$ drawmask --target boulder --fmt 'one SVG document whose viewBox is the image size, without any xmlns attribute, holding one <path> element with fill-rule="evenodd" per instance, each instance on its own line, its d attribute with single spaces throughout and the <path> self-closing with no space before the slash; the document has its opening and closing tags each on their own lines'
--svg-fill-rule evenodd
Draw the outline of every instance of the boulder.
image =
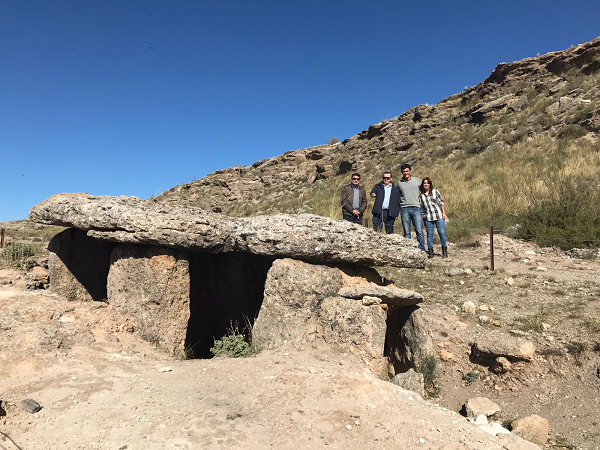
<svg viewBox="0 0 600 450">
<path fill-rule="evenodd" d="M 394 369 L 394 373 L 400 373 L 412 368 L 420 372 L 423 362 L 429 357 L 434 357 L 434 352 L 433 345 L 428 326 L 423 312 L 417 305 L 405 307 L 391 307 L 388 311 L 388 329 L 386 339 L 386 353 L 390 362 Z"/>
<path fill-rule="evenodd" d="M 133 318 L 136 328 L 143 338 L 172 353 L 183 350 L 190 313 L 190 285 L 189 262 L 184 252 L 171 249 L 152 246 L 140 246 L 121 244 L 113 249 L 107 281 L 108 302 L 127 316 Z"/>
<path fill-rule="evenodd" d="M 536 415 L 531 415 L 514 421 L 511 425 L 512 429 L 512 433 L 538 445 L 545 445 L 549 437 L 549 425 L 546 419 Z"/>
<path fill-rule="evenodd" d="M 279 259 L 274 262 L 267 275 L 265 285 L 263 302 L 253 328 L 253 341 L 263 348 L 274 348 L 287 343 L 301 344 L 313 342 L 317 338 L 318 322 L 321 304 L 326 297 L 335 297 L 342 286 L 342 275 L 340 271 L 334 268 L 320 265 L 314 265 L 291 259 Z"/>
<path fill-rule="evenodd" d="M 224 252 L 239 251 L 277 258 L 291 258 L 320 263 L 349 263 L 367 266 L 391 265 L 397 267 L 424 268 L 426 256 L 418 250 L 415 242 L 396 235 L 382 235 L 370 229 L 350 223 L 308 214 L 292 215 L 262 216 L 249 218 L 234 218 L 188 206 L 144 201 L 135 197 L 92 196 L 85 194 L 58 194 L 32 208 L 29 218 L 35 222 L 73 227 L 87 232 L 87 236 L 105 241 L 113 242 L 154 245 L 179 249 L 212 252 Z"/>
<path fill-rule="evenodd" d="M 514 337 L 508 336 L 501 336 L 495 333 L 489 333 L 479 337 L 477 341 L 471 344 L 471 359 L 489 366 L 497 364 L 497 358 L 501 357 L 505 358 L 512 363 L 520 361 L 532 361 L 535 351 L 535 344 L 529 341 Z"/>
<path fill-rule="evenodd" d="M 476 418 L 481 415 L 488 417 L 502 410 L 497 404 L 487 398 L 483 397 L 476 397 L 468 400 L 467 401 L 464 406 L 467 416 L 467 417 Z"/>
<path fill-rule="evenodd" d="M 424 388 L 424 379 L 423 374 L 416 372 L 411 368 L 407 371 L 402 373 L 396 374 L 393 378 L 391 382 L 399 386 L 404 389 L 412 391 L 417 393 L 423 397 L 425 395 Z"/>
</svg>

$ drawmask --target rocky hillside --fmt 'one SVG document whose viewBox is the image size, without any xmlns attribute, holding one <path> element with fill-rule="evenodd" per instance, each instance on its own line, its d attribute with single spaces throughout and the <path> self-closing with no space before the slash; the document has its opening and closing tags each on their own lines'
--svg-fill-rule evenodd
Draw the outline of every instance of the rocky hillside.
<svg viewBox="0 0 600 450">
<path fill-rule="evenodd" d="M 282 155 L 259 161 L 250 166 L 241 166 L 217 171 L 201 179 L 172 188 L 150 201 L 180 202 L 231 215 L 243 216 L 277 212 L 309 212 L 339 218 L 338 188 L 346 181 L 351 170 L 363 173 L 363 184 L 369 188 L 379 180 L 382 170 L 391 169 L 397 180 L 402 162 L 412 163 L 415 176 L 431 176 L 438 187 L 443 187 L 447 196 L 455 200 L 448 208 L 456 219 L 479 217 L 478 223 L 486 223 L 492 213 L 504 217 L 530 206 L 534 200 L 548 194 L 541 185 L 531 192 L 506 191 L 507 187 L 523 177 L 539 178 L 544 171 L 554 173 L 560 168 L 569 170 L 570 174 L 597 183 L 600 125 L 600 37 L 592 41 L 572 48 L 514 62 L 499 64 L 487 79 L 434 105 L 419 105 L 390 120 L 380 122 L 350 138 L 338 143 L 286 152 Z M 537 168 L 535 172 L 519 171 L 515 181 L 505 170 L 507 164 Z M 489 210 L 481 209 L 483 192 L 488 196 Z M 581 159 L 591 156 L 586 163 L 581 165 Z M 503 174 L 501 179 L 495 179 L 497 173 Z"/>
</svg>

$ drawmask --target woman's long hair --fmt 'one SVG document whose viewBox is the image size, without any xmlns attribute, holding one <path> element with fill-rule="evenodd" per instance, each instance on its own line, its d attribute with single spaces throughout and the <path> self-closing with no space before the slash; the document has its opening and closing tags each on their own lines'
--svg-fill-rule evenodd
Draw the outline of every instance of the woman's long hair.
<svg viewBox="0 0 600 450">
<path fill-rule="evenodd" d="M 425 193 L 425 190 L 423 184 L 426 181 L 430 182 L 429 183 L 429 192 L 430 194 L 433 190 L 433 185 L 431 179 L 428 177 L 426 177 L 422 179 L 422 182 L 419 188 L 421 193 Z"/>
</svg>

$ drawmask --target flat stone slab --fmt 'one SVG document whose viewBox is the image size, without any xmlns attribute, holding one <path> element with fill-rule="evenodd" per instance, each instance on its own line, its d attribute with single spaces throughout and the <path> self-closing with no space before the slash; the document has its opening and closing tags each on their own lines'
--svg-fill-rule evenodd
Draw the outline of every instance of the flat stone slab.
<svg viewBox="0 0 600 450">
<path fill-rule="evenodd" d="M 388 265 L 396 267 L 425 268 L 425 254 L 419 251 L 415 242 L 398 235 L 385 235 L 351 223 L 309 214 L 265 216 L 245 218 L 235 218 L 184 205 L 170 204 L 144 201 L 136 197 L 93 196 L 80 193 L 76 194 L 58 194 L 32 208 L 29 217 L 33 222 L 71 227 L 86 231 L 88 236 L 105 241 L 127 243 L 156 245 L 180 249 L 211 252 L 215 253 L 237 251 L 279 258 L 291 258 L 320 263 L 337 263 L 344 262 L 366 266 L 379 266 Z"/>
<path fill-rule="evenodd" d="M 347 298 L 359 300 L 363 299 L 365 296 L 370 297 L 376 297 L 391 306 L 406 306 L 415 305 L 424 301 L 424 297 L 419 293 L 409 290 L 384 286 L 354 286 L 350 287 L 344 287 L 339 290 L 338 295 Z"/>
<path fill-rule="evenodd" d="M 529 341 L 514 337 L 508 336 L 501 336 L 491 333 L 480 337 L 477 341 L 472 343 L 471 355 L 477 359 L 494 361 L 501 356 L 511 362 L 522 361 L 533 361 L 535 350 L 535 344 Z"/>
</svg>

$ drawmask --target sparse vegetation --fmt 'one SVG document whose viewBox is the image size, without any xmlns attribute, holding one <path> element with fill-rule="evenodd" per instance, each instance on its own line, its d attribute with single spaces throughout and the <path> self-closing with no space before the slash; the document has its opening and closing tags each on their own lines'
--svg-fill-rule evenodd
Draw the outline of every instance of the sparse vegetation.
<svg viewBox="0 0 600 450">
<path fill-rule="evenodd" d="M 421 365 L 421 370 L 423 375 L 424 381 L 424 386 L 426 394 L 430 397 L 439 397 L 441 393 L 441 387 L 439 383 L 436 371 L 437 367 L 437 363 L 434 356 L 429 355 L 425 358 Z"/>
<path fill-rule="evenodd" d="M 480 375 L 478 371 L 472 370 L 468 372 L 464 374 L 463 373 L 462 379 L 465 381 L 466 385 L 469 385 L 479 378 Z"/>
<path fill-rule="evenodd" d="M 547 322 L 549 318 L 549 309 L 544 307 L 540 307 L 536 313 L 516 318 L 515 324 L 517 328 L 523 331 L 534 331 L 539 332 L 543 331 L 543 323 Z"/>
<path fill-rule="evenodd" d="M 257 353 L 258 349 L 252 343 L 251 334 L 249 334 L 246 326 L 246 333 L 240 331 L 239 323 L 235 322 L 231 322 L 227 334 L 220 339 L 214 339 L 214 346 L 210 350 L 211 354 L 216 357 L 220 356 L 239 357 L 245 357 Z"/>
<path fill-rule="evenodd" d="M 40 246 L 20 243 L 10 243 L 4 248 L 0 254 L 0 266 L 27 269 L 31 267 L 32 265 L 30 258 L 36 255 L 40 250 Z"/>
</svg>

